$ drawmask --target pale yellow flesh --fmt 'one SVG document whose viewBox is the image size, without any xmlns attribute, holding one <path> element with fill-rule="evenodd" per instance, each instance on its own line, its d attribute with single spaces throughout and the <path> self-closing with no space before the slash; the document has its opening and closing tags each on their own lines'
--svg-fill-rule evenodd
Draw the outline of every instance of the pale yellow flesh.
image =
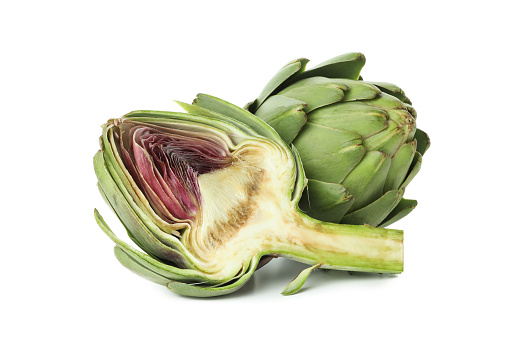
<svg viewBox="0 0 509 339">
<path fill-rule="evenodd" d="M 324 224 L 299 213 L 290 201 L 289 193 L 293 184 L 295 175 L 293 159 L 285 152 L 272 143 L 259 142 L 240 147 L 234 154 L 236 160 L 231 167 L 198 176 L 202 202 L 199 216 L 190 228 L 184 233 L 183 240 L 190 251 L 200 262 L 205 271 L 215 278 L 232 277 L 244 269 L 261 254 L 277 253 L 312 265 L 322 261 L 322 267 L 326 268 L 397 273 L 402 270 L 376 266 L 380 260 L 402 265 L 402 237 L 387 237 L 367 229 L 359 235 L 359 226 Z"/>
<path fill-rule="evenodd" d="M 183 240 L 186 246 L 210 273 L 235 274 L 266 248 L 272 233 L 278 233 L 282 213 L 292 210 L 290 203 L 289 194 L 295 178 L 293 159 L 278 145 L 265 141 L 251 142 L 240 146 L 233 154 L 234 163 L 226 168 L 198 176 L 201 195 L 201 205 L 200 212 L 194 223 L 184 233 Z"/>
</svg>

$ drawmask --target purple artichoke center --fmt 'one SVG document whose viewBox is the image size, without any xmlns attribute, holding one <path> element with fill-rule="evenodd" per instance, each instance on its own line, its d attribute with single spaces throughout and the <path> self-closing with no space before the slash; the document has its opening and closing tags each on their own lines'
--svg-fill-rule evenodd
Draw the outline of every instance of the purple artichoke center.
<svg viewBox="0 0 509 339">
<path fill-rule="evenodd" d="M 221 144 L 216 137 L 206 134 L 179 130 L 147 124 L 137 124 L 123 122 L 120 126 L 120 146 L 122 150 L 122 156 L 127 169 L 158 215 L 166 221 L 172 223 L 187 220 L 194 220 L 200 206 L 201 200 L 198 176 L 226 167 L 231 163 L 231 157 L 226 145 Z"/>
</svg>

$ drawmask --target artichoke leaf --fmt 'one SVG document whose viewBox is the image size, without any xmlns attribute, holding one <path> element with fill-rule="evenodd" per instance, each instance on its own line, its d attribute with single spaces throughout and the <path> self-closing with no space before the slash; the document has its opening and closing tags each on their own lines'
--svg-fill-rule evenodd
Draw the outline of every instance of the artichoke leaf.
<svg viewBox="0 0 509 339">
<path fill-rule="evenodd" d="M 340 183 L 361 160 L 366 152 L 366 148 L 362 144 L 361 136 L 355 133 L 317 125 L 307 122 L 293 143 L 298 150 L 303 162 L 306 176 L 311 179 L 315 179 L 327 182 Z M 323 146 L 317 149 L 316 145 Z"/>
<path fill-rule="evenodd" d="M 359 163 L 348 175 L 341 184 L 349 188 L 350 193 L 355 197 L 355 201 L 350 210 L 351 211 L 361 208 L 369 204 L 381 196 L 382 196 L 385 180 L 391 164 L 391 159 L 389 155 L 379 151 L 372 151 L 365 154 L 365 156 Z"/>
<path fill-rule="evenodd" d="M 183 269 L 163 263 L 146 254 L 135 249 L 117 237 L 109 227 L 96 209 L 95 208 L 94 215 L 97 223 L 106 235 L 123 251 L 132 259 L 136 258 L 136 262 L 140 265 L 149 270 L 172 281 L 189 282 L 201 282 L 218 283 L 221 281 L 211 279 L 207 277 L 199 271 L 187 268 Z"/>
<path fill-rule="evenodd" d="M 376 98 L 381 92 L 379 88 L 375 86 L 365 82 L 346 79 L 341 79 L 341 82 L 347 86 L 348 86 L 348 90 L 345 91 L 345 95 L 343 101 L 347 102 L 352 101 L 367 100 Z"/>
<path fill-rule="evenodd" d="M 414 141 L 403 144 L 393 157 L 392 159 L 391 166 L 385 184 L 384 191 L 386 192 L 391 190 L 400 188 L 408 173 L 411 165 L 413 161 L 416 150 L 417 140 L 412 140 Z"/>
<path fill-rule="evenodd" d="M 412 106 L 408 104 L 404 104 L 405 107 L 407 111 L 411 114 L 414 119 L 417 119 L 417 114 L 416 110 Z"/>
<path fill-rule="evenodd" d="M 381 108 L 368 105 L 362 102 L 354 101 L 350 102 L 343 102 L 334 104 L 319 108 L 311 112 L 308 116 L 308 122 L 326 127 L 349 131 L 359 134 L 364 139 L 376 134 L 387 128 L 389 116 L 387 112 Z"/>
<path fill-rule="evenodd" d="M 208 110 L 201 110 L 196 110 L 191 114 L 186 114 L 185 119 L 182 119 L 182 113 L 163 111 L 133 111 L 123 116 L 137 123 L 141 123 L 155 125 L 162 129 L 177 129 L 193 135 L 204 133 L 213 134 L 222 141 L 227 143 L 228 148 L 235 149 L 235 145 L 254 136 L 260 136 L 253 129 L 246 125 L 224 115 L 214 113 Z M 192 105 L 182 104 L 188 108 Z M 223 138 L 226 134 L 228 138 Z"/>
<path fill-rule="evenodd" d="M 397 98 L 403 102 L 410 105 L 412 104 L 409 98 L 406 96 L 404 91 L 399 87 L 391 83 L 383 82 L 366 82 L 373 85 L 377 87 L 382 91 L 387 94 L 391 95 Z"/>
<path fill-rule="evenodd" d="M 134 204 L 128 202 L 130 197 L 123 194 L 111 176 L 105 165 L 102 151 L 99 151 L 94 158 L 94 167 L 100 182 L 99 187 L 103 196 L 116 212 L 126 228 L 137 240 L 141 248 L 150 254 L 161 259 L 177 263 L 188 266 L 194 266 L 180 253 L 185 253 L 185 251 L 176 239 L 172 241 L 172 236 L 163 232 L 155 225 L 149 228 L 150 221 L 141 219 L 133 209 Z M 179 248 L 177 250 L 171 247 Z"/>
<path fill-rule="evenodd" d="M 193 103 L 194 104 L 200 107 L 205 108 L 243 123 L 248 126 L 260 135 L 276 142 L 281 143 L 281 138 L 267 123 L 245 110 L 221 99 L 208 95 L 199 93 Z"/>
<path fill-rule="evenodd" d="M 174 234 L 175 230 L 186 227 L 186 223 L 176 223 L 171 225 L 161 219 L 149 205 L 148 200 L 138 188 L 134 179 L 120 160 L 121 156 L 116 142 L 111 142 L 113 135 L 112 128 L 104 128 L 103 134 L 101 141 L 102 155 L 96 154 L 94 161 L 94 165 L 98 176 L 97 170 L 106 171 L 105 177 L 109 178 L 116 183 L 117 189 L 121 190 L 123 195 L 127 200 L 130 206 L 135 210 L 137 215 L 142 218 L 149 229 L 153 229 L 158 228 L 164 232 L 170 234 Z M 167 241 L 172 242 L 173 238 L 162 236 L 162 241 L 168 243 Z"/>
<path fill-rule="evenodd" d="M 367 104 L 374 106 L 383 108 L 384 109 L 406 109 L 406 108 L 405 104 L 395 97 L 391 95 L 382 92 L 382 93 L 372 99 L 363 101 Z"/>
<path fill-rule="evenodd" d="M 275 92 L 277 92 L 277 88 L 288 79 L 294 75 L 303 72 L 306 66 L 309 61 L 308 59 L 297 59 L 284 66 L 282 69 L 280 69 L 276 74 L 267 84 L 262 91 L 257 99 L 246 107 L 247 110 L 254 113 L 263 103 L 269 96 Z"/>
<path fill-rule="evenodd" d="M 375 227 L 383 221 L 396 206 L 402 198 L 404 190 L 393 190 L 385 193 L 383 196 L 366 206 L 344 216 L 341 221 L 342 223 L 353 224 L 367 224 Z"/>
<path fill-rule="evenodd" d="M 417 141 L 417 152 L 418 152 L 422 155 L 424 155 L 427 150 L 430 146 L 430 139 L 428 135 L 423 131 L 419 129 L 417 129 L 415 133 L 415 138 Z"/>
<path fill-rule="evenodd" d="M 363 143 L 368 149 L 381 151 L 392 156 L 399 150 L 402 145 L 408 138 L 408 134 L 406 130 L 393 120 L 389 120 L 386 129 L 369 137 L 365 139 Z"/>
<path fill-rule="evenodd" d="M 199 297 L 215 297 L 229 294 L 234 292 L 238 290 L 246 284 L 256 270 L 257 266 L 256 264 L 252 264 L 247 272 L 246 272 L 234 281 L 226 285 L 222 286 L 205 286 L 198 284 L 189 284 L 183 283 L 176 281 L 169 281 L 167 285 L 168 289 L 176 293 L 184 296 Z M 259 260 L 253 260 L 252 263 L 257 263 Z"/>
<path fill-rule="evenodd" d="M 339 223 L 354 202 L 354 198 L 349 193 L 347 188 L 340 184 L 324 182 L 312 179 L 309 179 L 307 188 L 301 199 L 299 206 L 302 211 L 314 218 L 328 222 Z"/>
<path fill-rule="evenodd" d="M 278 132 L 285 143 L 290 144 L 307 121 L 307 117 L 304 109 L 307 105 L 306 103 L 299 100 L 279 95 L 274 95 L 267 99 L 256 112 L 256 116 L 263 120 Z"/>
<path fill-rule="evenodd" d="M 331 78 L 340 78 L 358 80 L 362 69 L 366 62 L 365 56 L 361 53 L 348 53 L 333 58 L 317 65 L 298 75 L 291 79 L 289 79 L 295 81 L 316 76 L 321 76 Z"/>
<path fill-rule="evenodd" d="M 413 159 L 411 166 L 410 164 L 410 169 L 408 174 L 401 186 L 401 188 L 406 188 L 408 185 L 417 174 L 420 170 L 422 163 L 422 155 L 418 152 L 416 152 Z"/>
<path fill-rule="evenodd" d="M 298 150 L 292 143 L 291 147 L 291 151 L 295 158 L 295 166 L 296 172 L 295 185 L 293 189 L 291 197 L 291 201 L 293 206 L 297 207 L 300 199 L 301 199 L 304 189 L 306 188 L 308 183 L 308 179 L 306 178 L 302 162 Z"/>
<path fill-rule="evenodd" d="M 121 264 L 132 272 L 148 280 L 161 285 L 166 286 L 171 280 L 161 275 L 160 275 L 144 266 L 140 264 L 136 261 L 123 250 L 118 246 L 114 246 L 114 252 L 117 259 Z"/>
<path fill-rule="evenodd" d="M 258 136 L 259 135 L 255 132 L 248 126 L 236 120 L 199 106 L 187 104 L 182 102 L 176 101 L 184 110 L 191 114 L 195 114 L 201 116 L 228 122 L 229 123 L 242 131 L 243 135 L 241 136 L 236 133 L 228 133 L 229 137 L 236 143 L 240 143 L 245 139 L 244 135 Z"/>
<path fill-rule="evenodd" d="M 296 293 L 300 290 L 311 273 L 314 270 L 320 267 L 322 263 L 319 263 L 315 265 L 305 269 L 293 280 L 287 285 L 281 294 L 285 296 L 292 295 Z"/>
<path fill-rule="evenodd" d="M 334 79 L 329 79 L 318 77 L 302 80 L 286 88 L 278 93 L 276 94 L 278 95 L 303 101 L 308 105 L 304 109 L 305 112 L 309 112 L 319 107 L 342 101 L 344 97 L 344 92 L 348 87 L 339 81 L 334 81 Z"/>
<path fill-rule="evenodd" d="M 398 221 L 410 213 L 417 205 L 417 200 L 405 199 L 403 198 L 395 208 L 391 212 L 381 224 L 376 227 L 384 228 Z"/>
</svg>

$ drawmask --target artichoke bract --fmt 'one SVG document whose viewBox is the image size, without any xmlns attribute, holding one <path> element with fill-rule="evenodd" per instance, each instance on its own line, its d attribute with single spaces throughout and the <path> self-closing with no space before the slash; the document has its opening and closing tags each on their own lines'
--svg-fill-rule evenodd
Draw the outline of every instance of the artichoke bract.
<svg viewBox="0 0 509 339">
<path fill-rule="evenodd" d="M 428 136 L 416 127 L 416 112 L 403 91 L 394 84 L 363 81 L 359 74 L 365 63 L 365 57 L 360 53 L 349 53 L 329 60 L 309 70 L 305 70 L 308 59 L 298 59 L 285 66 L 271 79 L 257 99 L 245 107 L 273 127 L 287 144 L 293 144 L 300 154 L 306 175 L 309 181 L 299 205 L 302 210 L 312 217 L 328 222 L 352 224 L 368 224 L 372 226 L 385 227 L 402 218 L 414 209 L 418 202 L 403 198 L 404 190 L 420 169 L 423 155 L 430 144 Z"/>
<path fill-rule="evenodd" d="M 311 271 L 318 268 L 387 273 L 400 273 L 403 269 L 403 232 L 364 225 L 341 225 L 317 220 L 301 212 L 298 205 L 307 182 L 299 155 L 295 147 L 289 145 L 265 122 L 247 111 L 212 96 L 199 95 L 195 105 L 180 103 L 187 113 L 150 111 L 136 111 L 104 123 L 100 149 L 93 160 L 100 193 L 115 212 L 138 249 L 117 237 L 96 210 L 96 220 L 105 233 L 116 243 L 115 255 L 124 266 L 143 277 L 162 285 L 179 294 L 201 297 L 217 296 L 233 292 L 240 288 L 260 266 L 273 256 L 286 257 L 311 265 L 284 289 L 283 295 L 297 292 Z"/>
</svg>

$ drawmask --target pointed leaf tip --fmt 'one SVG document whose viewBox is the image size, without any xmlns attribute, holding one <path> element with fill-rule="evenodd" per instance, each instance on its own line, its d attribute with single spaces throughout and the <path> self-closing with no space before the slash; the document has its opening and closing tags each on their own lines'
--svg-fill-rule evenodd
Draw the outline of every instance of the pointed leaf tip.
<svg viewBox="0 0 509 339">
<path fill-rule="evenodd" d="M 298 276 L 287 285 L 281 294 L 285 296 L 290 295 L 292 295 L 298 292 L 302 287 L 312 271 L 318 268 L 323 264 L 319 263 L 315 265 L 303 270 Z"/>
</svg>

